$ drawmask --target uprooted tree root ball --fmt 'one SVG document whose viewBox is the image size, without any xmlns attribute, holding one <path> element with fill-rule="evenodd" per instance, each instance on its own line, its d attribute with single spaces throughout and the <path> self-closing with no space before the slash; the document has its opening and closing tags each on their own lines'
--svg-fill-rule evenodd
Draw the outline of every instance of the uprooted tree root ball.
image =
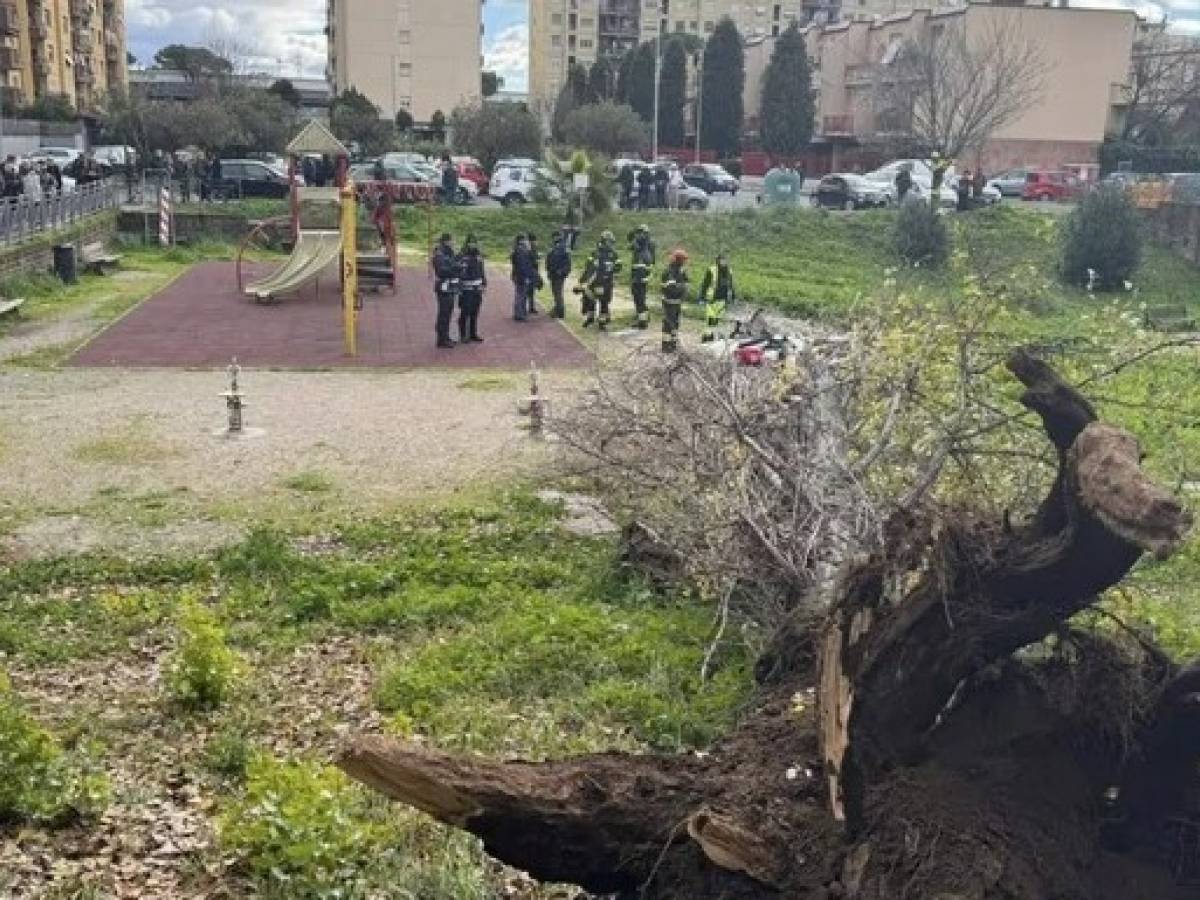
<svg viewBox="0 0 1200 900">
<path fill-rule="evenodd" d="M 755 710 L 706 754 L 670 756 L 608 754 L 540 764 L 455 757 L 371 735 L 354 739 L 338 763 L 354 778 L 482 838 L 489 853 L 538 877 L 632 898 L 858 898 L 864 900 L 1165 900 L 1184 896 L 1197 868 L 1200 673 L 1177 668 L 1152 647 L 1121 631 L 1080 630 L 1070 623 L 1148 553 L 1164 559 L 1180 545 L 1191 525 L 1191 516 L 1142 472 L 1138 444 L 1128 433 L 1098 422 L 1093 406 L 1040 359 L 1019 350 L 1008 359 L 1008 370 L 1026 387 L 1020 401 L 1040 418 L 1059 465 L 1051 487 L 1026 522 L 941 504 L 927 492 L 937 470 L 915 467 L 908 483 L 892 483 L 904 497 L 885 507 L 854 490 L 870 476 L 809 419 L 814 405 L 758 394 L 731 403 L 718 390 L 699 429 L 719 446 L 693 444 L 693 461 L 725 460 L 723 474 L 788 494 L 780 500 L 759 492 L 730 529 L 775 566 L 775 603 L 787 606 L 757 666 L 760 692 Z M 842 553 L 794 547 L 819 508 Z M 647 434 L 679 421 L 660 409 L 639 419 Z M 702 392 L 708 378 L 675 362 L 674 375 Z M 826 426 L 846 404 L 817 409 Z M 837 575 L 821 576 L 819 569 L 837 559 Z M 826 489 L 817 493 L 817 465 L 823 466 Z M 717 592 L 726 601 L 747 582 Z M 674 535 L 657 528 L 657 537 L 671 547 Z M 887 454 L 866 446 L 868 463 Z M 851 429 L 833 436 L 844 448 Z"/>
</svg>

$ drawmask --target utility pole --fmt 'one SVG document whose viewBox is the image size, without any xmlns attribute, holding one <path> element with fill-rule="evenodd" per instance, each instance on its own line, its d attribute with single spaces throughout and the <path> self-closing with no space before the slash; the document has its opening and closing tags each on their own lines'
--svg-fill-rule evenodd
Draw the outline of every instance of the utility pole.
<svg viewBox="0 0 1200 900">
<path fill-rule="evenodd" d="M 660 5 L 656 32 L 653 107 L 653 123 L 652 154 L 651 163 L 657 162 L 659 153 L 659 131 L 660 79 L 662 40 L 662 11 Z"/>
<path fill-rule="evenodd" d="M 700 164 L 703 87 L 703 70 L 702 65 L 703 51 L 696 51 L 696 79 L 697 89 L 696 93 L 695 122 L 696 126 L 694 160 L 696 164 Z"/>
</svg>

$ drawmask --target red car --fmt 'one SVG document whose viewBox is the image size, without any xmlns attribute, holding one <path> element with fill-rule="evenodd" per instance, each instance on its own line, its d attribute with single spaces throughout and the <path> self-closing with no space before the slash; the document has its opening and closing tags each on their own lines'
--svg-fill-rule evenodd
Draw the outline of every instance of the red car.
<svg viewBox="0 0 1200 900">
<path fill-rule="evenodd" d="M 488 192 L 490 181 L 486 172 L 480 164 L 473 159 L 458 158 L 454 160 L 456 169 L 460 178 L 468 180 L 475 184 L 481 195 Z"/>
<path fill-rule="evenodd" d="M 1078 192 L 1078 180 L 1070 174 L 1059 171 L 1032 171 L 1027 174 L 1021 197 L 1026 200 L 1049 201 L 1059 201 L 1072 199 Z"/>
</svg>

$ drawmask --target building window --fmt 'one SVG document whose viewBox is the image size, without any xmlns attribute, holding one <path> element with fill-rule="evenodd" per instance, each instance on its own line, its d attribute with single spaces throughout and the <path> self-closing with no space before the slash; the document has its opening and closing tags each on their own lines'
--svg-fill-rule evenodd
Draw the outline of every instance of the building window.
<svg viewBox="0 0 1200 900">
<path fill-rule="evenodd" d="M 397 32 L 397 43 L 402 44 L 409 44 L 411 40 L 411 32 L 407 30 Z"/>
<path fill-rule="evenodd" d="M 698 32 L 699 28 L 699 23 L 696 19 L 690 22 L 690 30 L 693 32 Z"/>
<path fill-rule="evenodd" d="M 773 8 L 773 19 L 777 21 L 781 16 L 781 6 L 777 3 Z"/>
<path fill-rule="evenodd" d="M 580 44 L 580 49 L 588 49 L 592 48 L 593 44 L 592 40 L 588 39 L 581 39 Z"/>
<path fill-rule="evenodd" d="M 551 46 L 554 48 L 560 48 L 562 44 L 562 36 L 558 34 L 551 35 Z M 865 2 L 865 0 L 860 0 L 860 2 Z"/>
<path fill-rule="evenodd" d="M 780 26 L 777 24 L 773 24 L 772 27 L 771 33 L 773 37 L 778 37 L 780 33 Z"/>
<path fill-rule="evenodd" d="M 553 13 L 551 16 L 551 24 L 557 26 L 561 26 L 563 21 L 562 13 Z"/>
<path fill-rule="evenodd" d="M 584 17 L 580 19 L 580 28 L 586 30 L 592 29 L 594 26 L 594 20 L 589 17 Z"/>
<path fill-rule="evenodd" d="M 677 21 L 675 24 L 675 32 L 685 32 L 685 23 L 682 21 Z"/>
<path fill-rule="evenodd" d="M 706 33 L 712 33 L 714 30 L 714 23 L 711 21 L 706 21 L 704 24 L 704 29 Z"/>
</svg>

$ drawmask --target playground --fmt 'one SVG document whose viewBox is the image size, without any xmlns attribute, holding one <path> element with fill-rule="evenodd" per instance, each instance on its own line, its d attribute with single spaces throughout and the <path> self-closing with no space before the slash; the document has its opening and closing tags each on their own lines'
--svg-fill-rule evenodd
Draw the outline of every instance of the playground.
<svg viewBox="0 0 1200 900">
<path fill-rule="evenodd" d="M 435 303 L 428 272 L 413 268 L 399 269 L 396 292 L 364 293 L 357 315 L 357 353 L 352 357 L 345 352 L 341 293 L 336 262 L 276 303 L 258 303 L 238 293 L 233 262 L 212 261 L 199 264 L 109 327 L 70 359 L 71 366 L 224 368 L 235 357 L 241 365 L 254 368 L 328 369 L 333 368 L 407 368 L 418 367 L 527 369 L 532 362 L 540 368 L 577 368 L 589 365 L 592 354 L 560 323 L 545 316 L 524 322 L 513 322 L 507 273 L 493 269 L 488 273 L 493 286 L 481 312 L 481 329 L 486 341 L 445 351 L 434 349 Z M 265 278 L 273 271 L 271 264 L 256 264 L 250 271 Z"/>
</svg>

